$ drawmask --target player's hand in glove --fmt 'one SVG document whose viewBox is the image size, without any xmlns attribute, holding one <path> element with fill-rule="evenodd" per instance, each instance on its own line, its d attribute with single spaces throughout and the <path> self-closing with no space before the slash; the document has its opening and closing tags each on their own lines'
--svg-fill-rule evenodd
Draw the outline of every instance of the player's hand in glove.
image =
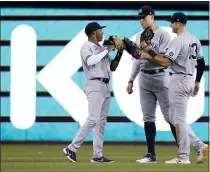
<svg viewBox="0 0 210 172">
<path fill-rule="evenodd" d="M 125 49 L 128 53 L 132 55 L 132 57 L 136 58 L 134 59 L 139 59 L 141 55 L 141 50 L 136 43 L 127 38 L 124 38 L 123 41 L 125 45 Z"/>
<path fill-rule="evenodd" d="M 140 40 L 141 48 L 142 50 L 148 46 L 151 45 L 151 40 L 154 36 L 154 33 L 151 28 L 146 28 L 141 34 Z"/>
<path fill-rule="evenodd" d="M 121 52 L 125 49 L 125 45 L 122 39 L 121 39 L 115 35 L 114 36 L 110 36 L 109 39 L 110 42 L 114 45 L 117 50 Z"/>
<path fill-rule="evenodd" d="M 136 43 L 127 38 L 121 39 L 119 37 L 115 36 L 110 36 L 109 39 L 110 42 L 115 45 L 115 46 L 117 50 L 123 52 L 121 51 L 125 50 L 134 57 L 134 58 L 139 59 L 139 58 L 141 54 L 141 50 Z"/>
</svg>

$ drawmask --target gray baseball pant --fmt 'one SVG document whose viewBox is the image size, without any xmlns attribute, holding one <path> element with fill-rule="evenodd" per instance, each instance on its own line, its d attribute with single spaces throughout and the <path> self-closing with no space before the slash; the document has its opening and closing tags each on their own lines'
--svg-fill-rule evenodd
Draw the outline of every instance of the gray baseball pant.
<svg viewBox="0 0 210 172">
<path fill-rule="evenodd" d="M 170 122 L 176 127 L 177 138 L 179 146 L 178 151 L 178 156 L 183 160 L 189 160 L 190 150 L 190 146 L 194 148 L 197 152 L 199 150 L 204 143 L 198 138 L 191 128 L 186 122 L 186 117 L 188 101 L 191 94 L 193 90 L 194 80 L 192 76 L 180 74 L 175 74 L 170 76 L 169 81 L 169 99 L 170 103 L 169 118 Z"/>
<path fill-rule="evenodd" d="M 106 84 L 101 81 L 95 80 L 89 80 L 87 81 L 86 90 L 86 94 L 88 101 L 89 116 L 84 124 L 79 130 L 72 142 L 68 147 L 72 151 L 76 152 L 85 140 L 88 135 L 93 128 L 93 135 L 94 133 L 93 140 L 93 157 L 95 158 L 99 158 L 104 155 L 101 153 L 103 152 L 104 132 L 105 126 L 107 121 L 107 117 L 110 101 L 110 91 L 109 84 Z"/>
</svg>

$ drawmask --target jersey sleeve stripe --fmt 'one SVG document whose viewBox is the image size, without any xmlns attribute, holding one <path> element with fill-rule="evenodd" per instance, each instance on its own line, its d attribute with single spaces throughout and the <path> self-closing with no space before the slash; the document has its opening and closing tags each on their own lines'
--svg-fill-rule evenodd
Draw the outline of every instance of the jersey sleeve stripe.
<svg viewBox="0 0 210 172">
<path fill-rule="evenodd" d="M 87 63 L 88 58 L 92 55 L 88 55 L 85 59 L 85 63 Z"/>
</svg>

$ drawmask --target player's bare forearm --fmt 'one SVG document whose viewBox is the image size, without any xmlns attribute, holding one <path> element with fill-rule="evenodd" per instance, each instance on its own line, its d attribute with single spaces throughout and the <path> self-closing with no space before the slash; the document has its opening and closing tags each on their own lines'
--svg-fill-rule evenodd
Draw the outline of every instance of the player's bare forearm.
<svg viewBox="0 0 210 172">
<path fill-rule="evenodd" d="M 161 55 L 156 55 L 154 58 L 149 55 L 149 54 L 144 52 L 143 54 L 142 52 L 141 59 L 149 60 L 148 61 L 161 65 L 160 66 L 166 67 L 170 65 L 171 63 L 169 59 Z"/>
<path fill-rule="evenodd" d="M 142 59 L 148 60 L 152 62 L 161 65 L 159 66 L 167 67 L 171 64 L 171 60 L 166 57 L 163 55 L 159 55 L 154 52 L 151 48 L 152 47 L 147 46 L 149 47 L 146 47 L 143 49 L 144 53 L 142 53 L 141 58 Z"/>
</svg>

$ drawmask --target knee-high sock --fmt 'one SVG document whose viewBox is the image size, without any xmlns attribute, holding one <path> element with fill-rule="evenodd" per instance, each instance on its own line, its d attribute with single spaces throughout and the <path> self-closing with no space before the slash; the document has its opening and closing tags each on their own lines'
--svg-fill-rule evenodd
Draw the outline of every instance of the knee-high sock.
<svg viewBox="0 0 210 172">
<path fill-rule="evenodd" d="M 147 141 L 148 153 L 150 153 L 154 155 L 155 155 L 155 141 L 156 131 L 156 127 L 155 122 L 147 122 L 143 123 L 146 125 L 144 126 L 146 138 Z"/>
</svg>

